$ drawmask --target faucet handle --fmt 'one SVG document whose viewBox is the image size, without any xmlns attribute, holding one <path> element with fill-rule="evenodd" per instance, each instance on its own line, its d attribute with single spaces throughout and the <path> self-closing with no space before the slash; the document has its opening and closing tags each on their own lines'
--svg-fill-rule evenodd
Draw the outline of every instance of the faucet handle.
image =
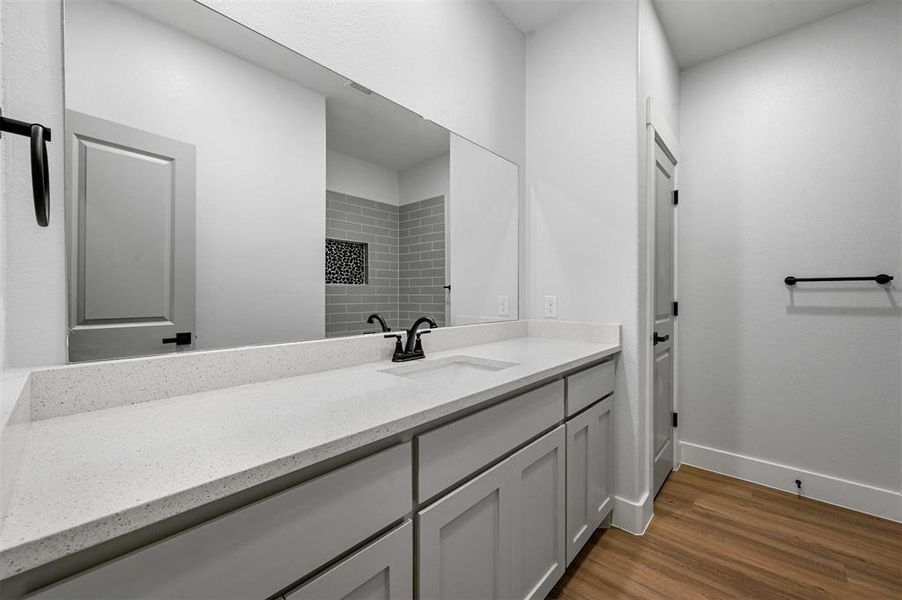
<svg viewBox="0 0 902 600">
<path fill-rule="evenodd" d="M 417 330 L 415 337 L 415 351 L 422 351 L 421 335 L 431 333 L 432 329 L 426 329 L 422 330 Z"/>
<path fill-rule="evenodd" d="M 382 336 L 387 339 L 391 338 L 395 338 L 395 344 L 393 360 L 402 355 L 403 354 L 402 337 L 401 333 L 389 333 Z"/>
<path fill-rule="evenodd" d="M 421 354 L 423 353 L 423 348 L 421 340 L 421 335 L 430 333 L 432 329 L 426 329 L 421 331 L 417 331 L 415 337 L 414 352 Z"/>
</svg>

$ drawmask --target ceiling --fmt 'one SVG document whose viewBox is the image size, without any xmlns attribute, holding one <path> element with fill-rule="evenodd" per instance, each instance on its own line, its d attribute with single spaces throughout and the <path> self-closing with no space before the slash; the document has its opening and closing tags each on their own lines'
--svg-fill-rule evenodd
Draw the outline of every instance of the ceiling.
<svg viewBox="0 0 902 600">
<path fill-rule="evenodd" d="M 653 0 L 676 60 L 681 69 L 689 67 L 845 10 L 869 0 Z"/>
<path fill-rule="evenodd" d="M 551 21 L 559 14 L 568 8 L 580 3 L 582 0 L 494 0 L 494 2 L 507 18 L 511 21 L 524 33 L 528 33 Z"/>
<path fill-rule="evenodd" d="M 689 67 L 845 10 L 869 0 L 653 0 L 679 68 Z M 567 9 L 582 2 L 611 2 L 623 0 L 493 0 L 498 9 L 524 33 L 529 33 L 550 22 Z"/>
<path fill-rule="evenodd" d="M 325 96 L 327 148 L 398 172 L 432 158 L 448 153 L 450 140 L 448 130 L 375 93 L 365 94 L 350 88 L 348 79 L 197 3 L 180 0 L 116 0 L 122 4 L 157 21 L 175 28 Z"/>
</svg>

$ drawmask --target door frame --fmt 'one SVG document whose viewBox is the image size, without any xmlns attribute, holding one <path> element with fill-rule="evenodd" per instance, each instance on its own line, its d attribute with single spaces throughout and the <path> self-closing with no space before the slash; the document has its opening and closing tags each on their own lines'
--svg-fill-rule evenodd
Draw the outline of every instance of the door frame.
<svg viewBox="0 0 902 600">
<path fill-rule="evenodd" d="M 680 141 L 666 120 L 663 113 L 657 108 L 653 97 L 649 95 L 646 99 L 646 217 L 645 221 L 646 235 L 646 289 L 644 322 L 646 334 L 642 342 L 646 349 L 644 364 L 645 368 L 645 390 L 644 399 L 647 418 L 645 424 L 647 464 L 648 469 L 646 481 L 650 501 L 654 495 L 654 354 L 651 343 L 651 337 L 654 331 L 655 266 L 655 219 L 656 215 L 655 188 L 656 163 L 655 148 L 659 144 L 674 158 L 674 188 L 678 190 L 680 162 Z M 673 356 L 673 411 L 679 413 L 679 318 L 673 320 L 673 339 L 670 346 Z M 675 210 L 673 228 L 673 272 L 674 300 L 678 300 L 679 280 L 679 234 L 679 211 Z M 678 471 L 681 465 L 679 446 L 679 428 L 673 428 L 673 469 Z"/>
</svg>

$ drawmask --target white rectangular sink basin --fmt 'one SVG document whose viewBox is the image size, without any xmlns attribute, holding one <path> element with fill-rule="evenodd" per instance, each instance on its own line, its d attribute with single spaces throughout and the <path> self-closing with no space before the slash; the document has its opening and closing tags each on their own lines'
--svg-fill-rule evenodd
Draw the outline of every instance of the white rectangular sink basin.
<svg viewBox="0 0 902 600">
<path fill-rule="evenodd" d="M 432 360 L 425 359 L 408 364 L 381 370 L 380 372 L 396 376 L 442 385 L 454 384 L 465 380 L 473 376 L 506 369 L 517 365 L 518 363 L 461 355 Z"/>
</svg>

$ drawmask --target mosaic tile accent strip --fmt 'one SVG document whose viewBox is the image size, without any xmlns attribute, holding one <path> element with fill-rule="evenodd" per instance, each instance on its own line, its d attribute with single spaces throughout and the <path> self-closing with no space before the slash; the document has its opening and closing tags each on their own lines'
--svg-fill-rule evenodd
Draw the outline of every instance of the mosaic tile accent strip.
<svg viewBox="0 0 902 600">
<path fill-rule="evenodd" d="M 368 244 L 344 240 L 326 239 L 325 274 L 325 284 L 364 285 L 368 282 Z"/>
</svg>

